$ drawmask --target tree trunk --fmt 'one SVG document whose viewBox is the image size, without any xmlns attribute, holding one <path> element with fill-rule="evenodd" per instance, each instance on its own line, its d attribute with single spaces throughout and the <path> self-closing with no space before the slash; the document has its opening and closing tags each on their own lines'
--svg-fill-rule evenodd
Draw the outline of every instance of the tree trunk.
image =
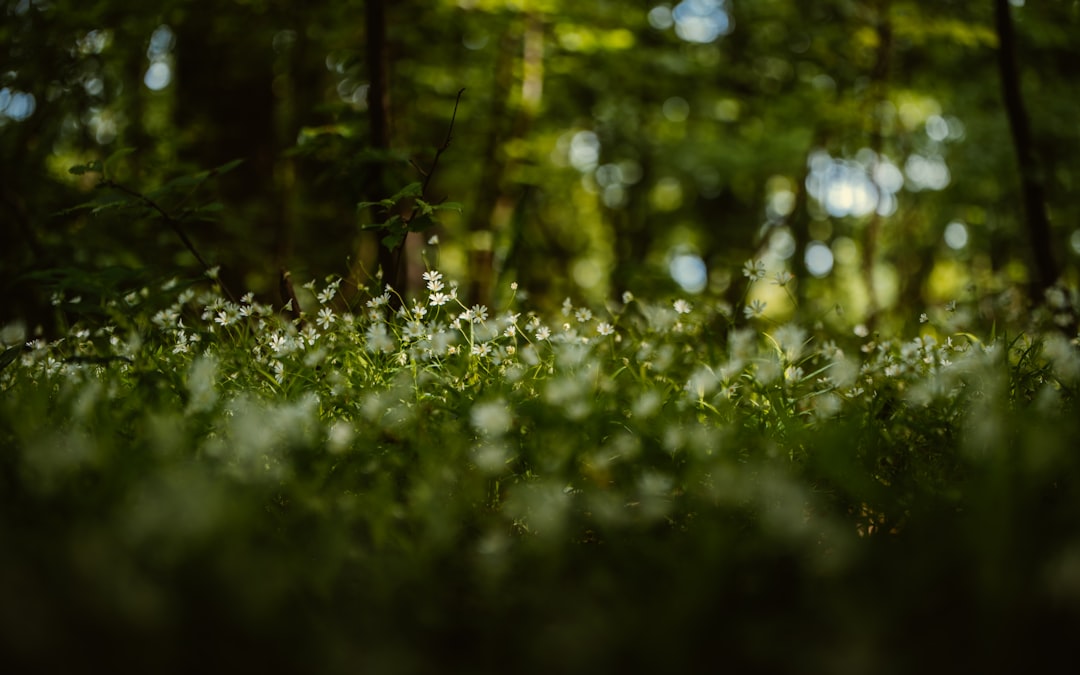
<svg viewBox="0 0 1080 675">
<path fill-rule="evenodd" d="M 994 0 L 999 44 L 998 55 L 1003 99 L 1012 135 L 1020 176 L 1026 226 L 1036 268 L 1036 280 L 1030 288 L 1034 300 L 1041 301 L 1044 291 L 1057 281 L 1058 269 L 1053 255 L 1051 229 L 1046 210 L 1044 195 L 1043 175 L 1038 164 L 1030 133 L 1028 117 L 1022 98 L 1016 52 L 1014 29 L 1007 0 Z"/>
<path fill-rule="evenodd" d="M 373 150 L 390 150 L 390 127 L 389 52 L 387 42 L 385 0 L 368 0 L 365 4 L 366 55 L 370 81 L 368 95 L 370 122 L 370 143 Z M 390 249 L 380 242 L 378 249 L 378 266 L 381 270 L 383 284 L 392 288 L 399 294 L 404 294 L 407 289 L 402 287 L 399 273 L 401 246 Z M 384 166 L 379 162 L 373 168 L 371 184 L 384 197 L 389 195 Z M 400 301 L 397 294 L 392 294 L 392 304 L 396 307 Z"/>
</svg>

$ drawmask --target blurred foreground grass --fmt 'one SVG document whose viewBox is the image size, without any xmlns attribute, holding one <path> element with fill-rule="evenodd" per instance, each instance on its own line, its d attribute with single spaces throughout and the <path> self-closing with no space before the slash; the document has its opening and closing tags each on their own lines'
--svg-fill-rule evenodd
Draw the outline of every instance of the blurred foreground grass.
<svg viewBox="0 0 1080 675">
<path fill-rule="evenodd" d="M 820 326 L 747 319 L 727 307 L 627 300 L 601 313 L 567 303 L 556 317 L 462 306 L 437 273 L 428 273 L 429 293 L 389 319 L 382 298 L 349 307 L 332 283 L 310 290 L 317 301 L 302 328 L 248 297 L 236 303 L 186 284 L 104 307 L 108 320 L 76 323 L 60 341 L 27 340 L 22 326 L 7 326 L 0 389 L 0 650 L 8 672 L 295 672 L 312 673 L 720 671 L 825 673 L 1036 672 L 1071 656 L 1080 621 L 1080 495 L 1077 491 L 1080 360 L 1076 344 L 1054 330 L 977 335 L 944 319 L 908 336 L 834 334 Z"/>
</svg>

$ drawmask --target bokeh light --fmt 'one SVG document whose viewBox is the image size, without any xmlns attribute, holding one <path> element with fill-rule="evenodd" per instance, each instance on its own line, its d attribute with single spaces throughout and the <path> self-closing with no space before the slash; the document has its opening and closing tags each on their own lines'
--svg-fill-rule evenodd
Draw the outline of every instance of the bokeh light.
<svg viewBox="0 0 1080 675">
<path fill-rule="evenodd" d="M 807 270 L 812 276 L 819 278 L 827 276 L 832 270 L 834 263 L 833 253 L 827 245 L 819 241 L 815 241 L 810 243 L 807 247 L 805 255 L 805 262 Z"/>
<path fill-rule="evenodd" d="M 36 99 L 32 94 L 6 88 L 0 89 L 0 120 L 7 119 L 15 121 L 22 121 L 30 117 L 36 109 Z"/>
<path fill-rule="evenodd" d="M 697 255 L 684 253 L 673 256 L 669 265 L 669 272 L 672 278 L 685 291 L 691 293 L 700 293 L 705 289 L 708 279 L 707 268 L 703 259 Z"/>
<path fill-rule="evenodd" d="M 954 250 L 960 250 L 966 247 L 969 238 L 967 228 L 964 223 L 957 221 L 953 221 L 948 224 L 944 231 L 944 240 L 947 246 Z"/>
</svg>

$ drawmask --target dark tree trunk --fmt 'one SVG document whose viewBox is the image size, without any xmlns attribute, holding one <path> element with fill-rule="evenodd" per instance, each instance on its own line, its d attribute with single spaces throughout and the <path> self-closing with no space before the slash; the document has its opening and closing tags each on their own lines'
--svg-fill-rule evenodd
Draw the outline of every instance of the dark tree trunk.
<svg viewBox="0 0 1080 675">
<path fill-rule="evenodd" d="M 386 0 L 368 0 L 365 5 L 366 55 L 370 81 L 368 95 L 370 122 L 370 143 L 373 150 L 390 150 L 390 127 L 389 54 L 386 30 Z M 404 245 L 391 249 L 380 243 L 378 249 L 378 265 L 382 272 L 384 285 L 392 287 L 399 294 L 403 294 L 408 290 L 401 286 L 402 281 L 399 277 L 400 257 Z M 376 199 L 389 195 L 384 166 L 381 162 L 374 165 L 371 183 L 381 194 Z M 399 301 L 397 295 L 392 295 L 394 307 Z"/>
<path fill-rule="evenodd" d="M 1036 280 L 1031 289 L 1034 300 L 1041 300 L 1044 291 L 1056 282 L 1058 275 L 1057 265 L 1053 257 L 1051 229 L 1045 206 L 1043 177 L 1031 138 L 1028 118 L 1022 98 L 1016 52 L 1015 35 L 1008 0 L 995 0 L 996 24 L 999 42 L 998 56 L 1003 99 L 1010 126 L 1020 174 L 1022 197 L 1027 230 L 1036 269 Z"/>
</svg>

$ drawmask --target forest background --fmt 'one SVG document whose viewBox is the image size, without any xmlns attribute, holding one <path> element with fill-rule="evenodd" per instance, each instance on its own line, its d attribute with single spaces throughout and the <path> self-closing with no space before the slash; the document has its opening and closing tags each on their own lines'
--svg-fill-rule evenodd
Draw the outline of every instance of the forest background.
<svg viewBox="0 0 1080 675">
<path fill-rule="evenodd" d="M 1023 306 L 1018 289 L 1035 299 L 1062 275 L 1075 284 L 1080 235 L 1075 189 L 1080 170 L 1075 63 L 1079 2 L 839 0 L 685 0 L 677 2 L 526 0 L 327 1 L 233 0 L 229 2 L 6 0 L 0 32 L 0 185 L 2 320 L 22 315 L 49 324 L 48 298 L 116 297 L 163 275 L 199 274 L 200 264 L 220 266 L 227 285 L 276 302 L 282 269 L 301 281 L 341 274 L 349 288 L 374 291 L 377 270 L 391 266 L 398 291 L 420 286 L 420 272 L 432 265 L 467 283 L 467 300 L 497 304 L 512 281 L 539 307 L 556 305 L 570 293 L 595 304 L 624 293 L 708 293 L 736 300 L 740 265 L 749 257 L 796 276 L 797 298 L 811 314 L 839 324 L 910 319 L 928 305 L 981 298 L 988 320 L 1004 306 Z M 429 204 L 449 200 L 437 223 L 418 220 L 398 255 L 378 252 L 384 232 L 361 229 L 393 215 L 357 204 L 382 200 L 419 181 Z M 758 290 L 778 320 L 793 308 L 776 285 Z M 70 167 L 110 158 L 106 187 L 99 172 L 70 173 Z M 226 164 L 230 172 L 199 174 Z"/>
</svg>

